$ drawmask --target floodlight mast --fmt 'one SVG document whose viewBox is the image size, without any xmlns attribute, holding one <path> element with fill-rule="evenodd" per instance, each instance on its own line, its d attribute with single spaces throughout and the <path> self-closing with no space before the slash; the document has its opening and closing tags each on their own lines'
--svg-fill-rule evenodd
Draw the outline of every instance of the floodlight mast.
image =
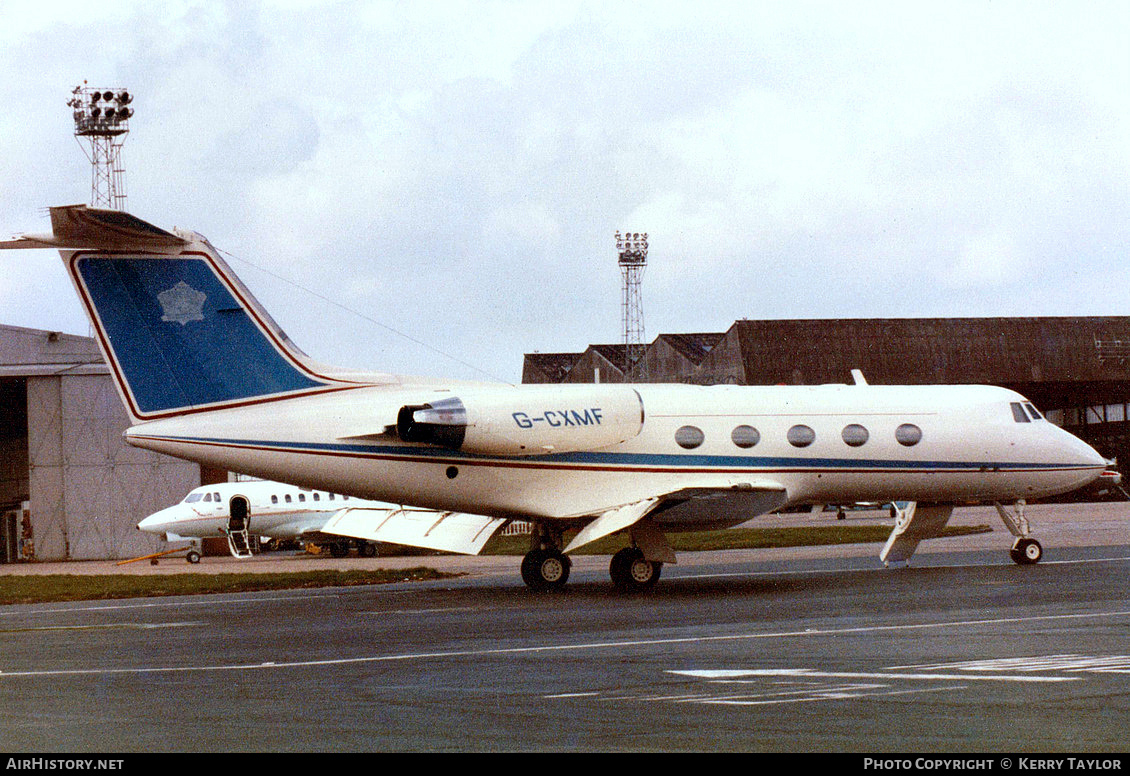
<svg viewBox="0 0 1130 776">
<path fill-rule="evenodd" d="M 648 247 L 648 233 L 624 233 L 616 232 L 615 237 L 619 258 L 618 262 L 623 279 L 622 304 L 624 357 L 624 379 L 628 382 L 630 370 L 636 366 L 635 381 L 646 382 L 648 378 L 646 364 L 643 358 L 644 350 L 644 318 L 642 306 L 642 277 L 646 266 Z"/>
<path fill-rule="evenodd" d="M 85 141 L 91 147 L 88 156 L 92 166 L 91 206 L 125 211 L 126 195 L 120 149 L 129 130 L 128 119 L 133 115 L 132 96 L 126 89 L 94 89 L 87 87 L 85 83 L 73 89 L 71 98 L 67 103 L 73 110 L 75 136 L 81 146 Z"/>
</svg>

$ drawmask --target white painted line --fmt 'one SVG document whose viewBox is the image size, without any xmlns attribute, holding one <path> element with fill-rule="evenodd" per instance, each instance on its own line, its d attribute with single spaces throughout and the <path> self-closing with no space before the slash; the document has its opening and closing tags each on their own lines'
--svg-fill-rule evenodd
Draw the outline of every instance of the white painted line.
<svg viewBox="0 0 1130 776">
<path fill-rule="evenodd" d="M 994 681 L 1043 683 L 1079 681 L 1080 677 L 972 674 L 942 674 L 926 673 L 904 674 L 877 672 L 839 672 L 819 671 L 815 669 L 800 668 L 796 669 L 701 670 L 684 671 L 672 670 L 667 673 L 703 678 L 721 682 L 728 682 L 749 677 L 833 678 L 844 679 L 921 680 L 955 681 Z"/>
<path fill-rule="evenodd" d="M 980 564 L 953 564 L 905 565 L 898 568 L 874 567 L 770 571 L 741 571 L 697 574 L 693 573 L 679 573 L 676 569 L 669 575 L 671 579 L 705 579 L 739 577 L 763 577 L 821 575 L 832 575 L 863 572 L 897 573 L 902 570 L 949 569 L 981 569 L 999 566 L 1003 568 L 1010 567 L 1005 564 L 982 563 Z M 1130 557 L 1081 559 L 1073 560 L 1042 560 L 1039 565 L 1066 565 L 1123 562 L 1130 562 Z M 871 556 L 858 556 L 866 558 Z"/>
<path fill-rule="evenodd" d="M 899 690 L 872 692 L 855 692 L 847 694 L 836 694 L 826 695 L 819 693 L 814 694 L 808 697 L 782 698 L 759 700 L 723 700 L 703 701 L 704 704 L 713 705 L 739 705 L 743 706 L 766 705 L 777 705 L 797 703 L 825 702 L 833 700 L 853 699 L 871 697 L 886 697 L 934 692 L 942 692 L 965 689 L 965 686 L 951 686 L 947 687 L 925 688 L 907 690 Z"/>
<path fill-rule="evenodd" d="M 1130 610 L 1121 610 L 1112 612 L 1085 613 L 1006 618 L 993 618 L 884 626 L 866 626 L 847 628 L 813 629 L 785 632 L 765 632 L 712 636 L 642 639 L 601 642 L 580 642 L 554 645 L 407 653 L 343 658 L 281 662 L 271 665 L 271 669 L 342 666 L 372 663 L 475 657 L 550 654 L 572 651 L 622 649 L 637 647 L 657 647 L 681 644 L 700 644 L 773 639 L 821 637 L 890 632 L 909 632 L 950 628 L 976 627 L 1130 617 Z M 144 674 L 261 670 L 265 667 L 263 663 L 240 664 L 100 669 L 96 668 L 35 671 L 0 672 L 3 677 L 42 677 L 88 675 Z"/>
<path fill-rule="evenodd" d="M 21 633 L 47 631 L 89 631 L 127 629 L 142 630 L 183 627 L 196 627 L 203 626 L 205 622 L 179 622 L 157 623 L 126 622 L 122 623 L 115 623 L 84 625 L 69 625 L 4 628 L 0 629 L 0 633 Z"/>
</svg>

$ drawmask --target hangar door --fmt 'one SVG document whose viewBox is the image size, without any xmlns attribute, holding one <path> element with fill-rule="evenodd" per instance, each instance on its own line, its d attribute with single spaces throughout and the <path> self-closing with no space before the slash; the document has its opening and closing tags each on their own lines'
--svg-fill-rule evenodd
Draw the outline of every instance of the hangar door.
<svg viewBox="0 0 1130 776">
<path fill-rule="evenodd" d="M 121 559 L 152 552 L 157 545 L 157 538 L 136 530 L 136 524 L 147 515 L 181 500 L 184 494 L 201 483 L 198 465 L 128 446 L 121 437 L 129 423 L 111 378 L 106 374 L 27 377 L 27 450 L 30 474 L 30 513 L 35 539 L 35 553 L 38 560 Z"/>
</svg>

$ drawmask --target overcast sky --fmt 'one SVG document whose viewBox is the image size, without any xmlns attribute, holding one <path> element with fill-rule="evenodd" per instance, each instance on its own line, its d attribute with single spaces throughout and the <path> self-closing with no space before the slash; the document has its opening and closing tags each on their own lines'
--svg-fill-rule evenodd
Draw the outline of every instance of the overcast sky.
<svg viewBox="0 0 1130 776">
<path fill-rule="evenodd" d="M 137 99 L 123 156 L 131 212 L 162 227 L 192 227 L 212 241 L 300 347 L 323 362 L 401 372 L 519 381 L 523 353 L 570 351 L 621 340 L 620 286 L 614 232 L 648 231 L 651 251 L 642 289 L 647 333 L 724 331 L 738 318 L 1130 315 L 1130 2 L 1072 2 L 474 2 L 16 2 L 0 4 L 0 234 L 48 230 L 44 206 L 90 201 L 90 164 L 74 137 L 68 99 L 73 86 L 128 87 Z M 0 255 L 0 323 L 84 334 L 89 330 L 55 252 Z"/>
</svg>

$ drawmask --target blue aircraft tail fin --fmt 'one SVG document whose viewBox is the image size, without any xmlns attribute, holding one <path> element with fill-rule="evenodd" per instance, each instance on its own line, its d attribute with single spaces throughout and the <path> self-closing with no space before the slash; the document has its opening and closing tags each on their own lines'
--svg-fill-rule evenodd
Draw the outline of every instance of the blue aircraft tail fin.
<svg viewBox="0 0 1130 776">
<path fill-rule="evenodd" d="M 55 234 L 23 237 L 0 245 L 4 248 L 59 247 L 133 422 L 338 389 L 358 384 L 335 378 L 297 349 L 205 239 L 191 232 L 167 232 L 127 214 L 72 206 L 51 209 Z"/>
</svg>

